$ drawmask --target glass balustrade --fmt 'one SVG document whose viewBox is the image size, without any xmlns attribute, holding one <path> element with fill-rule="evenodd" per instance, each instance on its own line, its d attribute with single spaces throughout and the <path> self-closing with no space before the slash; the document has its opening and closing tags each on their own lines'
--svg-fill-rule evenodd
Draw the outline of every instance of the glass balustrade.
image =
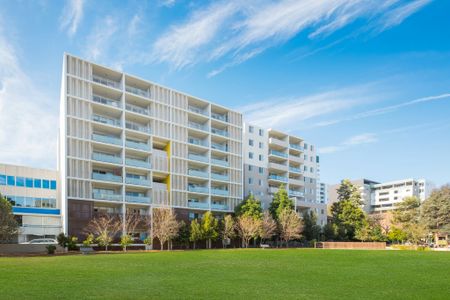
<svg viewBox="0 0 450 300">
<path fill-rule="evenodd" d="M 189 159 L 197 161 L 206 162 L 207 164 L 208 160 L 208 157 L 202 155 L 190 153 L 189 152 L 188 157 Z"/>
<path fill-rule="evenodd" d="M 211 128 L 211 132 L 214 134 L 223 136 L 228 137 L 228 133 L 227 131 L 214 128 Z"/>
<path fill-rule="evenodd" d="M 294 144 L 290 144 L 290 147 L 298 150 L 303 150 L 301 146 L 299 145 Z"/>
<path fill-rule="evenodd" d="M 136 113 L 145 115 L 149 115 L 149 110 L 146 108 L 145 108 L 138 106 L 130 104 L 127 103 L 125 106 L 127 111 L 135 112 Z"/>
<path fill-rule="evenodd" d="M 218 120 L 222 121 L 227 122 L 228 119 L 226 115 L 224 115 L 216 113 L 211 113 L 211 117 Z"/>
<path fill-rule="evenodd" d="M 143 196 L 125 195 L 125 201 L 128 202 L 135 203 L 150 204 L 151 200 L 150 197 Z"/>
<path fill-rule="evenodd" d="M 188 187 L 188 191 L 192 192 L 201 193 L 208 193 L 209 191 L 208 187 L 200 186 L 195 186 L 189 185 Z"/>
<path fill-rule="evenodd" d="M 208 173 L 203 171 L 191 169 L 189 169 L 188 172 L 189 175 L 194 176 L 206 178 L 208 178 Z"/>
<path fill-rule="evenodd" d="M 131 158 L 126 158 L 125 160 L 125 164 L 129 166 L 131 166 L 143 168 L 149 169 L 151 168 L 151 164 L 148 162 L 144 160 L 142 160 Z"/>
<path fill-rule="evenodd" d="M 299 173 L 303 173 L 302 172 L 300 168 L 293 167 L 289 167 L 289 170 L 293 172 Z"/>
<path fill-rule="evenodd" d="M 134 141 L 130 140 L 126 140 L 125 145 L 127 146 L 125 147 L 141 150 L 148 151 L 150 150 L 150 146 L 147 143 Z"/>
<path fill-rule="evenodd" d="M 122 182 L 122 177 L 117 175 L 115 175 L 112 173 L 98 173 L 94 172 L 93 174 L 92 172 L 92 179 L 97 180 L 107 181 L 114 182 Z"/>
<path fill-rule="evenodd" d="M 92 99 L 95 102 L 111 106 L 118 108 L 120 107 L 120 101 L 115 100 L 107 98 L 93 94 Z"/>
<path fill-rule="evenodd" d="M 191 105 L 189 105 L 188 108 L 188 110 L 194 112 L 198 114 L 207 115 L 208 115 L 207 111 L 204 109 L 199 108 Z"/>
<path fill-rule="evenodd" d="M 92 159 L 98 161 L 106 162 L 110 163 L 121 164 L 122 162 L 122 157 L 109 154 L 94 152 L 92 155 Z"/>
<path fill-rule="evenodd" d="M 129 129 L 138 131 L 150 134 L 151 132 L 150 128 L 144 125 L 141 125 L 136 123 L 130 122 L 126 122 L 126 128 Z"/>
<path fill-rule="evenodd" d="M 227 167 L 229 166 L 229 162 L 225 160 L 213 158 L 211 158 L 211 163 L 217 165 L 219 165 Z"/>
<path fill-rule="evenodd" d="M 112 136 L 105 135 L 99 134 L 94 133 L 93 135 L 92 133 L 92 140 L 103 143 L 118 145 L 122 145 L 122 141 L 121 138 Z"/>
<path fill-rule="evenodd" d="M 229 180 L 229 176 L 225 174 L 211 173 L 211 178 L 218 180 L 224 181 L 228 181 Z"/>
<path fill-rule="evenodd" d="M 93 115 L 92 120 L 96 122 L 97 122 L 114 126 L 121 126 L 121 124 L 120 120 L 115 119 L 106 117 L 99 115 Z"/>
<path fill-rule="evenodd" d="M 207 143 L 205 141 L 198 139 L 189 137 L 188 139 L 188 143 L 196 145 L 205 146 L 207 146 Z"/>
<path fill-rule="evenodd" d="M 91 196 L 95 199 L 101 200 L 116 201 L 122 201 L 123 198 L 121 194 L 104 193 L 100 192 L 94 192 Z"/>
<path fill-rule="evenodd" d="M 190 122 L 192 121 L 188 122 L 188 126 L 191 128 L 198 129 L 203 131 L 207 131 L 208 130 L 206 125 L 194 122 Z"/>
<path fill-rule="evenodd" d="M 213 149 L 222 151 L 227 152 L 228 150 L 228 149 L 227 145 L 217 144 L 219 143 L 211 143 L 211 148 Z"/>
<path fill-rule="evenodd" d="M 275 150 L 271 150 L 270 149 L 269 154 L 274 155 L 281 157 L 287 158 L 289 156 L 287 155 L 289 154 L 285 153 Z"/>
<path fill-rule="evenodd" d="M 95 75 L 92 76 L 92 81 L 99 83 L 103 85 L 119 89 L 121 89 L 121 85 L 120 82 L 109 79 L 101 76 Z"/>
<path fill-rule="evenodd" d="M 211 205 L 211 209 L 218 210 L 228 210 L 228 206 L 225 204 L 216 204 L 212 203 Z"/>
<path fill-rule="evenodd" d="M 205 202 L 197 202 L 189 201 L 188 203 L 188 207 L 194 208 L 207 209 L 209 208 L 209 203 Z"/>
<path fill-rule="evenodd" d="M 145 178 L 144 178 L 126 177 L 125 180 L 126 183 L 129 184 L 143 186 L 149 187 L 151 184 L 149 180 Z"/>
<path fill-rule="evenodd" d="M 141 89 L 139 88 L 126 85 L 125 90 L 126 88 L 126 91 L 136 95 L 144 97 L 149 98 L 150 94 L 149 94 L 148 90 Z"/>
<path fill-rule="evenodd" d="M 229 195 L 229 191 L 225 189 L 217 188 L 211 188 L 211 193 L 215 195 L 223 196 L 227 196 Z"/>
<path fill-rule="evenodd" d="M 288 180 L 288 178 L 286 177 L 281 176 L 273 174 L 271 174 L 270 176 L 269 174 L 269 179 L 271 179 L 280 181 L 287 182 Z"/>
</svg>

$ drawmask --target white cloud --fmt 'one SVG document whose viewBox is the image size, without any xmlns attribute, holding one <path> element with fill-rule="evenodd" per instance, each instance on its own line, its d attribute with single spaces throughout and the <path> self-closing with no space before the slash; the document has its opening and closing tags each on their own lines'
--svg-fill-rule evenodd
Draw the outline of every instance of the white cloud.
<svg viewBox="0 0 450 300">
<path fill-rule="evenodd" d="M 56 167 L 56 146 L 58 123 L 58 113 L 55 104 L 59 99 L 51 97 L 37 88 L 32 82 L 25 72 L 21 69 L 18 57 L 16 56 L 17 50 L 5 37 L 0 23 L 0 146 L 0 157 L 2 162 L 40 167 Z"/>
<path fill-rule="evenodd" d="M 79 25 L 82 19 L 83 15 L 84 0 L 71 0 L 66 3 L 64 8 L 63 13 L 60 19 L 60 26 L 61 30 L 67 30 L 67 34 L 72 37 L 77 31 Z"/>
<path fill-rule="evenodd" d="M 171 7 L 175 5 L 176 1 L 177 0 L 160 0 L 159 2 L 161 6 Z"/>
<path fill-rule="evenodd" d="M 387 12 L 384 17 L 380 21 L 380 23 L 376 31 L 379 32 L 383 31 L 400 24 L 407 18 L 419 10 L 423 7 L 431 2 L 433 0 L 415 0 Z"/>
<path fill-rule="evenodd" d="M 325 147 L 321 147 L 318 151 L 322 154 L 329 154 L 342 151 L 359 145 L 374 143 L 378 141 L 378 136 L 372 133 L 365 133 L 363 134 L 356 135 L 348 138 L 338 145 Z"/>
<path fill-rule="evenodd" d="M 113 38 L 118 29 L 117 21 L 110 16 L 106 16 L 106 17 L 97 23 L 92 31 L 87 38 L 85 49 L 85 55 L 87 59 L 95 60 L 97 61 L 101 60 L 101 57 L 110 53 L 111 48 L 118 48 L 116 47 L 112 47 Z"/>
</svg>

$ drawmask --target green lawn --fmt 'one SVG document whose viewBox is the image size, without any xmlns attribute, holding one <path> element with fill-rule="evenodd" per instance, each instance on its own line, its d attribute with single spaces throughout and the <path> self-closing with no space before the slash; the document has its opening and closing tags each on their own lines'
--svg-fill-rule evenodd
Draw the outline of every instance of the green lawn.
<svg viewBox="0 0 450 300">
<path fill-rule="evenodd" d="M 75 299 L 96 298 L 117 299 L 140 298 L 215 298 L 244 298 L 248 299 L 267 298 L 322 299 L 450 299 L 450 253 L 399 251 L 375 251 L 300 249 L 278 250 L 245 249 L 241 250 L 209 250 L 122 254 L 81 255 L 46 257 L 0 258 L 0 299 Z"/>
</svg>

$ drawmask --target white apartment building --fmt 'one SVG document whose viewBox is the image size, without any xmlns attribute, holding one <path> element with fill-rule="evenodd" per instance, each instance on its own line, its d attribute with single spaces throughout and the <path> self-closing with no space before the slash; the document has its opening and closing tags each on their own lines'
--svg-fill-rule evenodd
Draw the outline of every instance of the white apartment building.
<svg viewBox="0 0 450 300">
<path fill-rule="evenodd" d="M 316 154 L 316 150 L 314 146 L 307 143 L 301 138 L 272 129 L 266 129 L 252 124 L 244 123 L 244 196 L 253 195 L 260 200 L 264 209 L 268 209 L 273 196 L 278 190 L 281 185 L 285 187 L 289 195 L 294 201 L 296 209 L 299 213 L 310 210 L 316 211 L 318 218 L 318 223 L 322 225 L 326 224 L 326 205 L 317 200 L 317 190 L 319 179 L 319 172 L 318 168 L 319 160 Z"/>
<path fill-rule="evenodd" d="M 72 235 L 80 235 L 88 223 L 96 214 L 103 213 L 123 215 L 128 211 L 148 215 L 153 207 L 164 206 L 174 207 L 179 218 L 194 218 L 209 210 L 217 214 L 234 211 L 235 206 L 243 199 L 242 120 L 242 114 L 224 107 L 162 86 L 155 83 L 66 54 L 64 55 L 60 109 L 59 166 L 61 181 L 62 212 L 65 232 Z M 144 238 L 146 234 L 143 229 L 135 235 Z"/>
<path fill-rule="evenodd" d="M 324 183 L 319 182 L 319 186 L 317 198 L 318 199 L 317 201 L 321 203 L 327 204 L 328 200 L 328 192 L 327 185 Z"/>
<path fill-rule="evenodd" d="M 13 214 L 18 222 L 20 227 L 18 238 L 19 243 L 26 242 L 32 239 L 43 237 L 55 238 L 62 230 L 61 224 L 60 203 L 58 193 L 57 171 L 33 168 L 21 166 L 5 164 L 0 164 L 0 192 L 12 205 Z"/>
</svg>

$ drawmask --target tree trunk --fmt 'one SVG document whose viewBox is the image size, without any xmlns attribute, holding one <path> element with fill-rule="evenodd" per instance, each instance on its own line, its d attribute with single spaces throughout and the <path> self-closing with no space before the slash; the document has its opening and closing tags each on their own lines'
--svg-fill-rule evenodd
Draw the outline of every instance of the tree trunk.
<svg viewBox="0 0 450 300">
<path fill-rule="evenodd" d="M 164 250 L 163 246 L 163 242 L 161 240 L 160 243 L 160 247 L 162 252 Z"/>
<path fill-rule="evenodd" d="M 193 245 L 194 251 L 196 248 L 196 240 L 195 242 L 194 240 Z"/>
</svg>

